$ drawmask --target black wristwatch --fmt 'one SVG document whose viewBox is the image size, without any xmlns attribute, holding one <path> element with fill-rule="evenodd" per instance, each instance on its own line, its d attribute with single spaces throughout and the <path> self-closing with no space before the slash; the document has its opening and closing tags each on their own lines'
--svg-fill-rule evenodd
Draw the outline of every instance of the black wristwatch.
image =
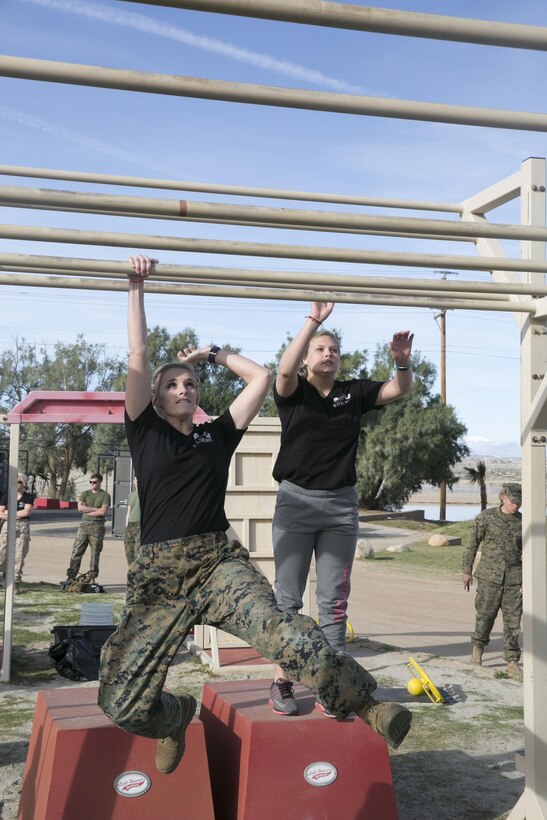
<svg viewBox="0 0 547 820">
<path fill-rule="evenodd" d="M 216 363 L 216 357 L 217 353 L 222 349 L 220 347 L 216 345 L 212 345 L 208 356 L 208 361 L 211 365 Z"/>
</svg>

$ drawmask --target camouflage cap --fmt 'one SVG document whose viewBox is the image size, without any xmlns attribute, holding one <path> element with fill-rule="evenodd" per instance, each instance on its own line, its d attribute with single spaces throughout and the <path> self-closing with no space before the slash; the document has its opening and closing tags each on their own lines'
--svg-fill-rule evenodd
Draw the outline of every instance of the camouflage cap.
<svg viewBox="0 0 547 820">
<path fill-rule="evenodd" d="M 508 483 L 501 486 L 500 497 L 507 496 L 512 503 L 520 505 L 522 502 L 522 489 L 520 483 Z"/>
</svg>

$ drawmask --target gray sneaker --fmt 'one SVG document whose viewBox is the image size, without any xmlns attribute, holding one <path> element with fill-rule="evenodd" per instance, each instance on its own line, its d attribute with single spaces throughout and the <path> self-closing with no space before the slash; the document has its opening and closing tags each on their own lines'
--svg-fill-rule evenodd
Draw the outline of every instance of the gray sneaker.
<svg viewBox="0 0 547 820">
<path fill-rule="evenodd" d="M 185 748 L 185 732 L 193 717 L 196 711 L 197 703 L 194 697 L 190 695 L 184 695 L 179 697 L 182 711 L 182 723 L 176 732 L 172 735 L 158 741 L 156 752 L 156 768 L 161 772 L 167 774 L 173 772 L 177 767 L 184 754 Z"/>
<path fill-rule="evenodd" d="M 279 678 L 271 684 L 270 691 L 270 703 L 275 714 L 283 716 L 295 716 L 299 714 L 298 706 L 294 698 L 293 684 L 292 681 L 281 678 Z"/>
</svg>

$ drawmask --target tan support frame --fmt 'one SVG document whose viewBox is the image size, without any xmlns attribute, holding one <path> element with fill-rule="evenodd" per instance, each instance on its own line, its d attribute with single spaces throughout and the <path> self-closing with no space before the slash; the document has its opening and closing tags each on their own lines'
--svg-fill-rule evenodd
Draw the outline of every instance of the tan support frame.
<svg viewBox="0 0 547 820">
<path fill-rule="evenodd" d="M 521 327 L 522 439 L 523 503 L 524 697 L 525 755 L 521 765 L 526 777 L 525 791 L 510 815 L 510 820 L 538 820 L 547 818 L 547 568 L 545 509 L 545 448 L 547 437 L 547 389 L 544 385 L 547 366 L 547 310 L 544 299 L 535 300 L 535 310 L 523 303 L 527 295 L 511 293 L 515 317 Z M 0 75 L 57 83 L 64 83 L 267 105 L 524 130 L 547 131 L 547 115 L 325 93 L 214 81 L 9 57 L 0 57 Z M 547 51 L 546 28 L 397 12 L 309 0 L 148 0 L 148 5 L 162 5 L 347 28 Z M 520 173 L 463 203 L 462 221 L 482 224 L 485 213 L 521 194 L 521 226 L 545 229 L 545 159 L 530 159 L 523 163 Z M 546 269 L 544 233 L 533 230 L 522 243 L 522 258 L 529 263 L 506 259 L 497 237 L 481 235 L 475 243 L 485 265 L 477 266 L 467 257 L 466 269 L 491 269 L 494 281 L 513 285 L 525 281 L 544 286 Z M 381 254 L 381 263 L 451 268 L 458 267 L 458 256 L 448 257 L 406 254 Z M 95 238 L 80 233 L 80 243 L 123 245 L 122 235 Z M 13 597 L 7 585 L 5 631 L 11 635 Z M 283 251 L 271 251 L 270 255 L 291 258 L 308 258 L 287 245 Z M 243 249 L 224 243 L 223 249 L 208 247 L 208 252 L 243 253 Z M 10 452 L 10 469 L 17 465 L 15 444 Z M 57 241 L 68 241 L 69 232 L 57 233 Z M 9 226 L 0 226 L 0 235 L 11 235 Z M 361 23 L 352 22 L 348 15 L 361 15 Z M 380 263 L 379 257 L 355 260 Z M 14 544 L 7 553 L 14 557 Z"/>
</svg>

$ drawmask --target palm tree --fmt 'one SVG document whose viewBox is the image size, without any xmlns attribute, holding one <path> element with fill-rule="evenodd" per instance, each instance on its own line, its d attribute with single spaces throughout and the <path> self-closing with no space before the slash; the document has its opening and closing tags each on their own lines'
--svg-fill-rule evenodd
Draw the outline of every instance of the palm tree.
<svg viewBox="0 0 547 820">
<path fill-rule="evenodd" d="M 480 495 L 481 511 L 485 510 L 487 506 L 486 475 L 486 466 L 484 461 L 478 461 L 476 467 L 477 468 L 469 467 L 464 467 L 465 470 L 471 483 L 479 485 Z"/>
</svg>

